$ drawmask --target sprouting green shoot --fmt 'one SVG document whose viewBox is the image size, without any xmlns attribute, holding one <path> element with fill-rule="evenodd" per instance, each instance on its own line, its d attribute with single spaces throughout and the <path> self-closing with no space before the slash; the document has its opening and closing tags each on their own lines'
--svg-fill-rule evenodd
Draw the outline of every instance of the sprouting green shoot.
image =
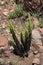
<svg viewBox="0 0 43 65">
<path fill-rule="evenodd" d="M 10 31 L 13 30 L 14 30 L 14 26 L 13 26 L 12 22 L 9 21 L 8 23 L 8 27 Z"/>
<path fill-rule="evenodd" d="M 39 23 L 39 27 L 42 28 L 43 28 L 43 20 L 40 20 Z"/>
</svg>

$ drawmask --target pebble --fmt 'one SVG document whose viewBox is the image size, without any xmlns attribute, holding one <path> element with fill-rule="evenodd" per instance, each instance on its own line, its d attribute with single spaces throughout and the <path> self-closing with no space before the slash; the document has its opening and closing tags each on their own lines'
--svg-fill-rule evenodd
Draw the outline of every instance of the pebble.
<svg viewBox="0 0 43 65">
<path fill-rule="evenodd" d="M 32 17 L 31 20 L 34 27 L 35 28 L 37 28 L 39 26 L 39 22 L 37 18 L 36 17 Z"/>
<path fill-rule="evenodd" d="M 4 62 L 3 58 L 0 58 L 0 59 L 1 64 L 5 63 Z"/>
<path fill-rule="evenodd" d="M 2 1 L 1 4 L 4 4 L 6 2 Z"/>
<path fill-rule="evenodd" d="M 3 14 L 6 16 L 8 16 L 8 12 L 9 13 L 7 9 L 4 9 Z"/>
<path fill-rule="evenodd" d="M 2 25 L 2 28 L 5 28 L 6 26 L 5 21 Z"/>
<path fill-rule="evenodd" d="M 12 45 L 10 48 L 11 52 L 15 49 L 14 48 Z"/>
<path fill-rule="evenodd" d="M 42 38 L 39 31 L 37 30 L 39 29 L 33 29 L 32 34 L 33 42 L 39 45 L 43 45 L 42 44 L 41 38 Z"/>
<path fill-rule="evenodd" d="M 41 65 L 40 64 L 40 60 L 38 58 L 34 58 L 33 60 L 33 64 Z"/>
<path fill-rule="evenodd" d="M 34 51 L 33 52 L 34 55 L 38 54 L 38 51 L 36 50 Z"/>
<path fill-rule="evenodd" d="M 7 28 L 6 31 L 7 33 L 11 33 L 10 32 Z"/>
</svg>

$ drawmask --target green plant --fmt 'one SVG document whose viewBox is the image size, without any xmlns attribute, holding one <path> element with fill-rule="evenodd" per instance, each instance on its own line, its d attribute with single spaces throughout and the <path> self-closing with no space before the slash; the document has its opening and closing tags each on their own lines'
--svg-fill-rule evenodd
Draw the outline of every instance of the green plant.
<svg viewBox="0 0 43 65">
<path fill-rule="evenodd" d="M 14 30 L 14 26 L 13 26 L 12 22 L 9 21 L 8 23 L 8 27 L 11 33 L 12 30 Z"/>
<path fill-rule="evenodd" d="M 12 0 L 15 2 L 16 4 L 16 0 Z"/>
<path fill-rule="evenodd" d="M 2 49 L 0 49 L 0 54 L 4 53 L 4 50 Z"/>
<path fill-rule="evenodd" d="M 22 16 L 23 14 L 23 4 L 18 4 L 17 7 L 18 8 L 14 11 L 10 13 L 8 18 L 15 18 L 19 16 Z"/>
<path fill-rule="evenodd" d="M 19 9 L 16 10 L 17 16 L 22 16 L 23 14 L 23 4 L 18 4 L 17 7 Z"/>
<path fill-rule="evenodd" d="M 30 21 L 31 21 L 31 15 L 29 13 L 28 16 L 26 20 L 27 20 L 25 24 L 25 28 L 26 29 L 22 30 L 22 25 L 21 28 L 21 40 L 23 47 L 24 51 L 24 55 L 27 56 L 28 56 L 28 51 L 30 50 L 31 40 L 32 37 L 31 37 L 33 26 Z"/>
<path fill-rule="evenodd" d="M 14 11 L 10 13 L 8 17 L 8 18 L 12 18 L 13 19 L 17 17 L 16 11 Z"/>
<path fill-rule="evenodd" d="M 27 22 L 25 24 L 25 29 L 23 33 L 21 30 L 21 41 L 23 45 L 25 52 L 28 53 L 26 52 L 30 49 L 31 41 L 31 35 L 33 27 L 33 26 L 30 22 L 30 15 L 29 13 L 27 20 Z"/>
<path fill-rule="evenodd" d="M 39 20 L 39 18 L 41 14 L 39 13 L 31 13 L 31 16 L 37 17 Z"/>
<path fill-rule="evenodd" d="M 43 20 L 39 20 L 40 22 L 39 23 L 39 27 L 42 28 L 43 28 Z"/>
<path fill-rule="evenodd" d="M 18 55 L 23 56 L 22 51 L 22 47 L 20 43 L 15 34 L 14 27 L 11 22 L 8 22 L 8 26 L 11 34 L 12 34 L 12 37 L 14 41 L 14 46 L 13 44 L 14 49 L 14 53 Z M 11 41 L 11 43 L 12 43 L 12 42 Z"/>
<path fill-rule="evenodd" d="M 27 53 L 30 48 L 31 42 L 31 35 L 33 27 L 31 23 L 30 22 L 30 15 L 29 13 L 27 20 L 27 22 L 25 24 L 25 29 L 22 33 L 22 29 L 21 32 L 20 37 L 21 39 L 21 43 L 20 43 L 15 34 L 14 28 L 11 22 L 7 22 L 9 23 L 9 28 L 10 32 L 12 35 L 13 39 L 15 43 L 14 45 L 15 53 L 21 55 L 19 56 L 23 56 L 24 58 L 24 54 L 26 56 L 28 56 L 28 53 Z"/>
<path fill-rule="evenodd" d="M 4 65 L 1 63 L 0 61 L 0 65 Z"/>
</svg>

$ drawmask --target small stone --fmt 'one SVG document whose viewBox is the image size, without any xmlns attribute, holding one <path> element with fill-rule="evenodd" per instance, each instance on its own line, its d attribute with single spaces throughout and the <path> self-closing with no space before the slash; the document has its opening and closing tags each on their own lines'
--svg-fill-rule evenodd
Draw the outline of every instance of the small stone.
<svg viewBox="0 0 43 65">
<path fill-rule="evenodd" d="M 1 4 L 4 4 L 6 2 L 2 1 Z"/>
<path fill-rule="evenodd" d="M 40 65 L 40 60 L 38 58 L 34 58 L 33 63 L 33 64 L 37 64 Z"/>
<path fill-rule="evenodd" d="M 43 28 L 38 28 L 38 29 L 43 35 Z"/>
<path fill-rule="evenodd" d="M 43 46 L 42 45 L 38 45 L 39 47 L 39 51 L 40 53 L 43 52 Z"/>
<path fill-rule="evenodd" d="M 8 34 L 10 32 L 7 28 L 6 31 Z"/>
<path fill-rule="evenodd" d="M 35 28 L 37 28 L 39 26 L 39 22 L 37 18 L 36 17 L 32 17 L 31 20 L 34 27 Z"/>
<path fill-rule="evenodd" d="M 26 17 L 22 16 L 21 19 L 21 20 L 25 21 Z"/>
<path fill-rule="evenodd" d="M 2 25 L 2 28 L 5 28 L 6 26 L 5 21 Z"/>
<path fill-rule="evenodd" d="M 0 59 L 1 64 L 5 63 L 4 62 L 3 58 L 0 58 Z"/>
<path fill-rule="evenodd" d="M 5 50 L 5 47 L 0 47 L 0 51 L 1 49 L 4 50 Z"/>
<path fill-rule="evenodd" d="M 14 48 L 12 45 L 10 48 L 11 52 L 15 49 Z"/>
<path fill-rule="evenodd" d="M 36 50 L 34 51 L 33 52 L 34 55 L 38 54 L 38 51 Z"/>
<path fill-rule="evenodd" d="M 13 9 L 16 10 L 17 8 L 17 6 L 15 2 L 13 5 Z"/>
<path fill-rule="evenodd" d="M 9 12 L 8 11 L 7 9 L 4 9 L 3 13 L 6 17 L 7 16 Z"/>
<path fill-rule="evenodd" d="M 42 44 L 41 38 L 42 38 L 38 29 L 33 29 L 32 34 L 33 42 L 39 45 L 43 45 Z"/>
</svg>

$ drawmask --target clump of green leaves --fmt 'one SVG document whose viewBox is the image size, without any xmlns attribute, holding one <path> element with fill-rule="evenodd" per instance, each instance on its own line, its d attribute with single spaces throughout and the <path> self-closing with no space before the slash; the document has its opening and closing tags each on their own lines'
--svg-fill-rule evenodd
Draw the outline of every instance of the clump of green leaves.
<svg viewBox="0 0 43 65">
<path fill-rule="evenodd" d="M 14 28 L 11 22 L 9 24 L 10 33 L 12 34 L 13 39 L 15 42 L 15 46 L 13 47 L 17 47 L 15 49 L 17 54 L 19 54 L 23 56 L 26 55 L 24 56 L 28 56 L 27 52 L 28 52 L 29 49 L 30 51 L 31 39 L 31 35 L 33 27 L 32 23 L 31 25 L 30 18 L 31 18 L 30 15 L 29 13 L 28 16 L 27 20 L 25 24 L 25 28 L 23 32 L 22 29 L 20 35 L 21 41 L 21 45 L 15 34 L 14 29 Z"/>
<path fill-rule="evenodd" d="M 8 27 L 11 33 L 12 30 L 14 30 L 14 26 L 13 26 L 12 22 L 9 21 L 8 23 Z"/>
<path fill-rule="evenodd" d="M 15 2 L 16 4 L 16 0 L 12 0 Z"/>
<path fill-rule="evenodd" d="M 22 16 L 23 14 L 23 4 L 18 4 L 17 7 L 18 8 L 14 11 L 10 13 L 8 18 L 15 18 L 19 16 Z"/>
<path fill-rule="evenodd" d="M 18 4 L 17 7 L 18 7 L 17 12 L 18 17 L 19 16 L 23 15 L 23 4 Z"/>
<path fill-rule="evenodd" d="M 43 28 L 43 20 L 39 20 L 39 27 L 42 28 Z"/>
<path fill-rule="evenodd" d="M 1 63 L 0 61 L 0 65 L 4 65 Z"/>
<path fill-rule="evenodd" d="M 8 23 L 8 28 L 10 31 L 10 32 L 12 35 L 13 41 L 15 38 L 15 34 L 14 30 L 15 32 L 15 27 L 14 27 L 12 22 L 10 20 Z M 9 44 L 14 45 L 14 42 L 12 41 L 9 42 L 11 43 Z"/>
<path fill-rule="evenodd" d="M 31 16 L 37 17 L 39 20 L 39 18 L 41 14 L 37 12 L 38 13 L 31 13 Z"/>
<path fill-rule="evenodd" d="M 31 41 L 31 37 L 33 26 L 30 21 L 30 15 L 29 13 L 27 20 L 27 22 L 25 24 L 25 30 L 22 32 L 21 30 L 21 41 L 23 45 L 25 52 L 27 53 L 28 50 L 30 50 Z"/>
<path fill-rule="evenodd" d="M 4 53 L 4 50 L 2 49 L 0 49 L 0 54 Z"/>
</svg>

